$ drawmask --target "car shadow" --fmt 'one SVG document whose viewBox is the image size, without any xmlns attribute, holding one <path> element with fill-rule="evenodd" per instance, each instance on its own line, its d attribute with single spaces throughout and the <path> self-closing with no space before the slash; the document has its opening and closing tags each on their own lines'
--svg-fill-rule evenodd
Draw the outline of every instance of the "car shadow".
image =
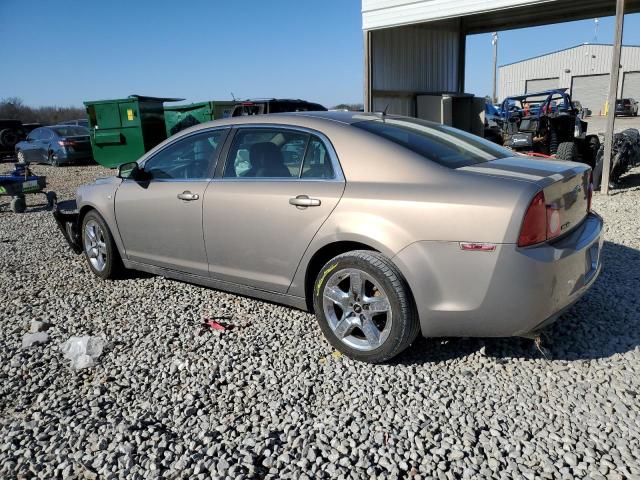
<svg viewBox="0 0 640 480">
<path fill-rule="evenodd" d="M 541 332 L 541 351 L 532 339 L 518 337 L 508 338 L 475 338 L 419 339 L 408 349 L 393 360 L 393 364 L 416 364 L 437 363 L 471 355 L 486 356 L 501 362 L 510 359 L 540 359 L 546 357 L 549 361 L 568 360 L 590 360 L 604 358 L 634 350 L 640 346 L 640 268 L 640 250 L 605 241 L 602 253 L 603 268 L 599 278 L 588 293 L 554 323 Z"/>
</svg>

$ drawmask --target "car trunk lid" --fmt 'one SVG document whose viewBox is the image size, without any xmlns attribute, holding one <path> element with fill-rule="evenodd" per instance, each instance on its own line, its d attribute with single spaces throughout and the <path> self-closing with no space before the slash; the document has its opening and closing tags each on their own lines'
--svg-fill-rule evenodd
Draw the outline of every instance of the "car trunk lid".
<svg viewBox="0 0 640 480">
<path fill-rule="evenodd" d="M 495 160 L 457 169 L 458 170 L 499 177 L 536 184 L 543 192 L 546 205 L 549 209 L 557 210 L 559 215 L 558 230 L 555 236 L 566 233 L 576 227 L 586 217 L 589 208 L 590 184 L 590 175 L 591 169 L 585 164 L 564 161 L 536 159 L 523 156 Z"/>
<path fill-rule="evenodd" d="M 67 136 L 62 139 L 66 147 L 71 147 L 74 151 L 81 152 L 86 152 L 91 150 L 90 139 L 89 135 L 81 135 L 79 136 Z"/>
</svg>

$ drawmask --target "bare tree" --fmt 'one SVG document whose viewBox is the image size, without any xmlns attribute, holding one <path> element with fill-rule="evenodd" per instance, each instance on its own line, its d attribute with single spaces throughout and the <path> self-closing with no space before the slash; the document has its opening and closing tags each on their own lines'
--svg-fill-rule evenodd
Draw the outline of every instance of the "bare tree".
<svg viewBox="0 0 640 480">
<path fill-rule="evenodd" d="M 8 97 L 0 99 L 0 119 L 15 119 L 20 120 L 24 123 L 40 123 L 44 125 L 50 125 L 69 120 L 85 118 L 86 114 L 84 108 L 72 107 L 46 106 L 36 107 L 30 107 L 24 104 L 23 100 L 18 97 Z"/>
</svg>

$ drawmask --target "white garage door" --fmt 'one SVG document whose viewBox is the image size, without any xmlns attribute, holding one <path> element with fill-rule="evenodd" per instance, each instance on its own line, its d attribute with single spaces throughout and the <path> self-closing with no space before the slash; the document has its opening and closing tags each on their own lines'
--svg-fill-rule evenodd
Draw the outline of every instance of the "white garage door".
<svg viewBox="0 0 640 480">
<path fill-rule="evenodd" d="M 547 90 L 554 89 L 558 88 L 559 82 L 558 76 L 553 78 L 534 79 L 526 80 L 526 93 L 539 92 Z"/>
<path fill-rule="evenodd" d="M 600 75 L 578 76 L 572 78 L 572 87 L 571 92 L 572 100 L 580 102 L 583 107 L 590 109 L 593 115 L 603 114 L 608 95 L 609 79 L 609 74 L 604 74 Z"/>
<path fill-rule="evenodd" d="M 623 83 L 622 98 L 632 98 L 639 102 L 640 98 L 640 72 L 627 72 L 624 74 Z"/>
</svg>

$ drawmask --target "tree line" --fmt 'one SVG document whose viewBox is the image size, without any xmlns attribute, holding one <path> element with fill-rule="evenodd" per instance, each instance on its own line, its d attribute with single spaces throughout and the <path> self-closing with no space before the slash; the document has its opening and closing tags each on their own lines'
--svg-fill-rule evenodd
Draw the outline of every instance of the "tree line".
<svg viewBox="0 0 640 480">
<path fill-rule="evenodd" d="M 35 107 L 26 106 L 20 97 L 9 97 L 0 99 L 0 119 L 11 119 L 20 120 L 24 123 L 39 123 L 45 125 L 51 125 L 66 121 L 86 118 L 85 108 L 73 107 L 47 106 Z"/>
</svg>

